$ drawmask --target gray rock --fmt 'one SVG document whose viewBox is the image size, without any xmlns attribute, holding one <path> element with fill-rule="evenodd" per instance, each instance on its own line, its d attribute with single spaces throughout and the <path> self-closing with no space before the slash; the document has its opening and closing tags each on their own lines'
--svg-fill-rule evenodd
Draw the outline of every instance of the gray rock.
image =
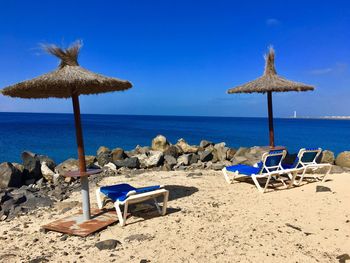
<svg viewBox="0 0 350 263">
<path fill-rule="evenodd" d="M 24 166 L 22 164 L 16 163 L 12 163 L 12 165 L 16 168 L 22 173 L 24 172 Z"/>
<path fill-rule="evenodd" d="M 166 164 L 169 165 L 170 169 L 172 169 L 177 163 L 177 159 L 171 155 L 165 155 L 164 158 Z"/>
<path fill-rule="evenodd" d="M 114 162 L 118 160 L 122 160 L 126 158 L 127 156 L 122 148 L 116 148 L 114 149 L 113 149 L 111 153 L 112 157 L 112 161 Z"/>
<path fill-rule="evenodd" d="M 316 188 L 316 192 L 331 192 L 331 189 L 328 187 L 323 186 L 319 185 L 317 185 Z"/>
<path fill-rule="evenodd" d="M 329 173 L 336 174 L 343 173 L 344 171 L 344 169 L 342 167 L 334 165 L 332 165 L 331 172 Z"/>
<path fill-rule="evenodd" d="M 220 163 L 214 163 L 213 165 L 212 163 L 211 169 L 218 171 L 218 170 L 222 170 L 225 166 L 224 164 Z"/>
<path fill-rule="evenodd" d="M 59 174 L 64 176 L 67 172 L 71 171 L 75 171 L 79 169 L 78 162 L 76 159 L 71 158 L 69 159 L 68 159 L 63 162 L 55 167 L 55 172 Z"/>
<path fill-rule="evenodd" d="M 322 153 L 320 157 L 320 163 L 325 163 L 334 164 L 335 158 L 335 156 L 333 152 L 328 150 L 324 150 L 323 152 L 322 150 Z"/>
<path fill-rule="evenodd" d="M 96 165 L 94 163 L 97 161 L 96 157 L 91 155 L 86 155 L 85 157 L 86 167 L 88 168 L 92 168 Z"/>
<path fill-rule="evenodd" d="M 215 144 L 214 147 L 216 149 L 217 157 L 219 161 L 223 161 L 226 160 L 226 156 L 227 154 L 228 148 L 224 142 L 220 142 L 222 143 Z"/>
<path fill-rule="evenodd" d="M 175 157 L 173 158 L 177 158 L 180 154 L 182 151 L 178 146 L 174 145 L 170 145 L 164 152 L 164 155 L 169 155 Z"/>
<path fill-rule="evenodd" d="M 190 146 L 185 140 L 181 138 L 182 139 L 179 139 L 176 145 L 181 149 L 183 153 L 197 153 L 198 151 L 198 147 L 194 146 Z"/>
<path fill-rule="evenodd" d="M 54 170 L 56 166 L 56 164 L 53 159 L 52 159 L 49 157 L 45 155 L 37 155 L 37 157 L 35 158 L 39 159 L 40 164 L 42 164 L 44 161 L 46 164 L 49 168 L 49 169 Z"/>
<path fill-rule="evenodd" d="M 191 165 L 197 163 L 199 159 L 199 155 L 197 154 L 193 154 L 195 153 L 189 155 L 189 165 Z"/>
<path fill-rule="evenodd" d="M 148 153 L 151 149 L 151 148 L 147 146 L 143 146 L 137 145 L 133 151 L 134 152 L 136 153 L 134 154 L 144 154 Z"/>
<path fill-rule="evenodd" d="M 204 149 L 209 146 L 211 145 L 215 145 L 211 142 L 206 140 L 203 140 L 201 141 L 199 146 Z"/>
<path fill-rule="evenodd" d="M 113 239 L 111 239 L 102 241 L 96 243 L 95 246 L 100 250 L 110 250 L 115 248 L 119 245 L 121 245 L 121 242 L 117 240 Z"/>
<path fill-rule="evenodd" d="M 55 174 L 54 171 L 51 170 L 48 166 L 45 161 L 43 163 L 42 161 L 41 167 L 41 171 L 43 178 L 50 183 L 53 183 Z M 43 180 L 41 179 L 37 181 Z"/>
<path fill-rule="evenodd" d="M 227 151 L 226 155 L 226 159 L 228 160 L 232 160 L 230 159 L 234 158 L 235 153 L 236 155 L 237 150 L 233 148 L 229 148 Z"/>
<path fill-rule="evenodd" d="M 150 168 L 158 166 L 163 164 L 164 157 L 163 156 L 163 152 L 159 151 L 150 151 L 148 158 L 144 161 L 145 166 L 146 168 Z"/>
<path fill-rule="evenodd" d="M 152 141 L 152 143 L 151 147 L 153 151 L 159 151 L 163 152 L 167 150 L 170 145 L 165 136 L 161 135 L 157 135 Z"/>
<path fill-rule="evenodd" d="M 112 155 L 110 151 L 103 151 L 105 152 L 100 152 L 97 156 L 96 158 L 98 162 L 99 166 L 101 166 L 101 167 L 113 161 L 112 159 Z"/>
<path fill-rule="evenodd" d="M 240 164 L 242 164 L 248 161 L 248 158 L 243 156 L 236 156 L 231 160 L 233 165 Z"/>
<path fill-rule="evenodd" d="M 132 158 L 127 158 L 123 160 L 118 160 L 115 162 L 113 163 L 118 167 L 125 167 L 131 169 L 139 168 L 140 166 L 140 162 L 138 158 L 136 157 L 130 157 Z"/>
<path fill-rule="evenodd" d="M 28 151 L 24 151 L 21 156 L 23 161 L 24 171 L 24 176 L 26 180 L 29 179 L 34 179 L 34 181 L 38 180 L 42 177 L 41 172 L 41 167 L 40 160 L 38 159 L 36 154 Z"/>
<path fill-rule="evenodd" d="M 182 154 L 184 155 L 179 156 L 177 160 L 177 166 L 185 166 L 189 165 L 189 156 L 191 155 L 187 154 Z"/>
<path fill-rule="evenodd" d="M 339 166 L 344 167 L 350 168 L 350 151 L 343 151 L 345 152 L 341 152 L 337 157 L 335 161 L 335 164 Z"/>
<path fill-rule="evenodd" d="M 97 156 L 102 153 L 111 153 L 111 150 L 108 148 L 104 146 L 100 146 L 98 149 L 96 154 Z"/>
<path fill-rule="evenodd" d="M 23 182 L 23 178 L 21 173 L 17 168 L 12 165 L 12 163 L 6 162 L 0 164 L 0 188 L 13 187 L 19 187 L 21 186 Z"/>
<path fill-rule="evenodd" d="M 234 156 L 235 158 L 238 157 L 245 156 L 245 154 L 249 152 L 249 148 L 244 147 L 240 147 L 237 151 Z"/>
<path fill-rule="evenodd" d="M 203 162 L 207 162 L 212 160 L 213 158 L 212 150 L 203 150 L 205 151 L 201 152 L 199 156 L 201 161 Z"/>
</svg>

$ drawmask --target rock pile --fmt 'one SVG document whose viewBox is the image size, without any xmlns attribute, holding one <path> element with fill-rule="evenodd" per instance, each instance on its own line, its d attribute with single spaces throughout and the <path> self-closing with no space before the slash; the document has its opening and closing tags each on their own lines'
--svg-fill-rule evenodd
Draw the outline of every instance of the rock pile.
<svg viewBox="0 0 350 263">
<path fill-rule="evenodd" d="M 240 164 L 253 165 L 261 160 L 263 153 L 269 151 L 269 147 L 241 147 L 237 149 L 229 147 L 223 142 L 215 143 L 205 140 L 200 141 L 199 145 L 191 145 L 181 138 L 175 144 L 171 144 L 165 136 L 159 135 L 152 139 L 151 146 L 137 146 L 128 152 L 121 148 L 110 149 L 104 146 L 99 147 L 95 156 L 86 156 L 86 163 L 88 168 L 101 168 L 104 172 L 89 177 L 90 182 L 96 183 L 104 177 L 122 174 L 139 173 L 147 169 L 168 171 L 173 170 L 191 170 L 205 169 L 220 170 L 225 166 Z M 68 196 L 70 192 L 80 188 L 80 181 L 64 176 L 68 171 L 78 170 L 78 161 L 71 158 L 57 165 L 52 159 L 47 156 L 25 151 L 22 155 L 22 164 L 6 162 L 0 164 L 0 219 L 10 219 L 21 212 L 30 210 L 32 202 L 50 206 L 51 202 L 63 200 Z M 338 173 L 350 170 L 350 152 L 342 152 L 336 158 L 333 152 L 325 150 L 320 157 L 319 162 L 333 164 L 332 172 Z M 292 163 L 296 155 L 291 154 L 286 157 L 286 162 Z"/>
</svg>

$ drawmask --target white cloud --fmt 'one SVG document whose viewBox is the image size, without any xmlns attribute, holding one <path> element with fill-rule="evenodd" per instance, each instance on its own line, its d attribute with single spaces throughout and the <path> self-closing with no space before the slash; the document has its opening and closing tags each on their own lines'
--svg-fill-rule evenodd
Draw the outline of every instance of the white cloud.
<svg viewBox="0 0 350 263">
<path fill-rule="evenodd" d="M 336 63 L 334 66 L 325 68 L 314 69 L 310 71 L 310 74 L 315 75 L 324 75 L 330 73 L 341 73 L 345 72 L 348 68 L 348 64 L 344 63 Z"/>
<path fill-rule="evenodd" d="M 331 72 L 334 70 L 331 68 L 323 68 L 321 69 L 315 69 L 310 71 L 311 74 L 316 75 L 323 75 Z"/>
<path fill-rule="evenodd" d="M 281 24 L 281 23 L 278 19 L 274 18 L 270 18 L 265 21 L 265 22 L 267 26 L 277 26 Z"/>
</svg>

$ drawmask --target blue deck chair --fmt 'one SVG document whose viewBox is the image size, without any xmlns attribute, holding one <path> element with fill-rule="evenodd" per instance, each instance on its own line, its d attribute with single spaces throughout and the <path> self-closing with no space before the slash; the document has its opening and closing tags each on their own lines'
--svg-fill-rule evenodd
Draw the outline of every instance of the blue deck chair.
<svg viewBox="0 0 350 263">
<path fill-rule="evenodd" d="M 322 148 L 301 148 L 296 158 L 292 164 L 282 164 L 282 169 L 281 174 L 287 174 L 291 181 L 289 186 L 296 185 L 300 185 L 308 169 L 314 171 L 320 168 L 326 167 L 327 169 L 325 174 L 323 177 L 322 182 L 324 182 L 327 176 L 331 172 L 332 165 L 328 163 L 317 163 L 318 158 L 322 152 Z M 296 184 L 296 177 L 300 177 L 299 181 Z M 317 180 L 319 179 L 313 174 L 311 175 Z"/>
<path fill-rule="evenodd" d="M 169 194 L 168 190 L 164 189 L 164 186 L 159 185 L 140 188 L 136 188 L 128 184 L 118 184 L 116 185 L 104 186 L 96 189 L 96 194 L 97 202 L 99 209 L 102 209 L 106 201 L 112 201 L 114 204 L 116 210 L 120 225 L 125 226 L 128 208 L 130 204 L 138 203 L 142 202 L 146 200 L 153 199 L 160 215 L 166 215 L 167 203 Z M 163 196 L 163 205 L 161 210 L 156 198 L 159 196 Z M 124 206 L 124 213 L 121 212 L 121 206 Z"/>
<path fill-rule="evenodd" d="M 271 151 L 263 154 L 262 161 L 257 164 L 256 167 L 241 164 L 237 165 L 229 166 L 222 169 L 225 179 L 229 183 L 233 183 L 234 179 L 238 176 L 247 176 L 251 177 L 259 191 L 262 193 L 264 193 L 272 177 L 279 177 L 279 170 L 282 169 L 281 164 L 282 161 L 286 155 L 286 150 L 279 150 L 277 151 Z M 260 185 L 257 179 L 259 178 L 266 178 L 267 180 L 263 188 Z M 286 184 L 281 180 L 284 185 Z"/>
</svg>

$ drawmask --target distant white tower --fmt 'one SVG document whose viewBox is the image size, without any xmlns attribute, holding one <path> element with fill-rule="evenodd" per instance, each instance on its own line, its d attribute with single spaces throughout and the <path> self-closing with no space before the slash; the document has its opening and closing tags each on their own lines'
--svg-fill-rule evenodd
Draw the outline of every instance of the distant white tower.
<svg viewBox="0 0 350 263">
<path fill-rule="evenodd" d="M 297 118 L 297 114 L 295 110 L 294 113 L 294 118 Z"/>
</svg>

